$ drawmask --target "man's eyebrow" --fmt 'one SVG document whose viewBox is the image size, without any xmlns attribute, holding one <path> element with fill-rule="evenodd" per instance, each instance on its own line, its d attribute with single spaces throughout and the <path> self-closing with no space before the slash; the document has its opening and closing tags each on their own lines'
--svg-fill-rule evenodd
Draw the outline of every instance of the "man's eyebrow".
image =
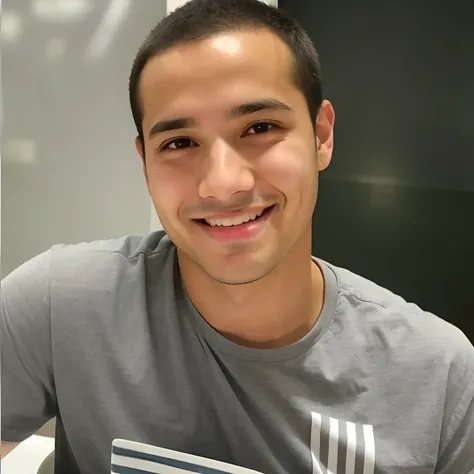
<svg viewBox="0 0 474 474">
<path fill-rule="evenodd" d="M 292 111 L 292 108 L 286 104 L 276 99 L 262 99 L 242 104 L 232 109 L 231 110 L 229 116 L 232 118 L 240 117 L 265 110 L 281 110 Z M 183 117 L 172 119 L 159 121 L 154 124 L 149 133 L 149 139 L 160 133 L 181 129 L 195 127 L 197 123 L 196 119 L 189 117 Z"/>
<path fill-rule="evenodd" d="M 233 118 L 251 114 L 264 110 L 281 110 L 292 111 L 292 108 L 286 104 L 276 99 L 262 99 L 240 105 L 232 109 L 230 113 L 230 117 Z"/>
<path fill-rule="evenodd" d="M 149 133 L 149 139 L 158 134 L 163 132 L 181 129 L 196 126 L 196 120 L 188 117 L 179 118 L 167 120 L 159 121 L 154 124 Z"/>
</svg>

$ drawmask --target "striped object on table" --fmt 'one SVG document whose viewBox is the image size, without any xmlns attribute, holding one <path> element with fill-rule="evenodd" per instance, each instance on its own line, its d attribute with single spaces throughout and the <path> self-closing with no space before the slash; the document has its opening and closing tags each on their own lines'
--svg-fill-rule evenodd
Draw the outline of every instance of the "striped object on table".
<svg viewBox="0 0 474 474">
<path fill-rule="evenodd" d="M 112 444 L 111 469 L 111 474 L 184 474 L 189 473 L 212 474 L 262 474 L 252 470 L 241 467 L 205 458 L 141 443 L 120 439 L 115 439 Z"/>
</svg>

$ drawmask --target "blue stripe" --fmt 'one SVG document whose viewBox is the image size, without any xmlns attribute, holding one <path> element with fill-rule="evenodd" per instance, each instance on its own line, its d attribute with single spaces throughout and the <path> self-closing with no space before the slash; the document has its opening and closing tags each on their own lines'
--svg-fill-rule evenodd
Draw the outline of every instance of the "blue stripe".
<svg viewBox="0 0 474 474">
<path fill-rule="evenodd" d="M 228 474 L 228 472 L 212 468 L 197 465 L 193 463 L 171 459 L 166 457 L 154 455 L 133 450 L 112 446 L 112 452 L 113 454 L 130 458 L 148 461 L 185 470 L 192 472 L 203 474 Z M 140 474 L 144 473 L 148 474 L 148 471 L 134 470 L 133 469 L 129 471 L 115 471 L 120 474 Z M 132 469 L 130 468 L 124 468 L 120 467 L 120 469 Z"/>
</svg>

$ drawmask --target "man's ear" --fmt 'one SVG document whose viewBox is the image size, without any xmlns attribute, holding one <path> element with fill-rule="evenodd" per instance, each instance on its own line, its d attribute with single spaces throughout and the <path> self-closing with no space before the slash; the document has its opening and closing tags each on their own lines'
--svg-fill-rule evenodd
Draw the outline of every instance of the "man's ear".
<svg viewBox="0 0 474 474">
<path fill-rule="evenodd" d="M 324 100 L 320 107 L 316 121 L 316 137 L 318 161 L 318 169 L 321 171 L 327 168 L 331 162 L 334 144 L 334 135 L 335 113 L 333 106 L 328 100 Z"/>
<path fill-rule="evenodd" d="M 140 137 L 138 135 L 135 140 L 135 145 L 138 153 L 141 158 L 142 162 L 143 171 L 147 185 L 148 187 L 148 176 L 147 171 L 145 154 L 144 145 Z"/>
</svg>

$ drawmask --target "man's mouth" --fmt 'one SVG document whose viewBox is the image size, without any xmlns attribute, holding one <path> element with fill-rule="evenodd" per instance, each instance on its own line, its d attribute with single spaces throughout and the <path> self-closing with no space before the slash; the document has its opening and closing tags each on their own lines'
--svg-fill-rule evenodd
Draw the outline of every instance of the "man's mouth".
<svg viewBox="0 0 474 474">
<path fill-rule="evenodd" d="M 208 226 L 217 228 L 220 227 L 237 227 L 250 222 L 255 222 L 266 217 L 274 208 L 274 205 L 257 212 L 253 212 L 241 213 L 235 217 L 215 218 L 197 219 L 196 222 Z"/>
</svg>

